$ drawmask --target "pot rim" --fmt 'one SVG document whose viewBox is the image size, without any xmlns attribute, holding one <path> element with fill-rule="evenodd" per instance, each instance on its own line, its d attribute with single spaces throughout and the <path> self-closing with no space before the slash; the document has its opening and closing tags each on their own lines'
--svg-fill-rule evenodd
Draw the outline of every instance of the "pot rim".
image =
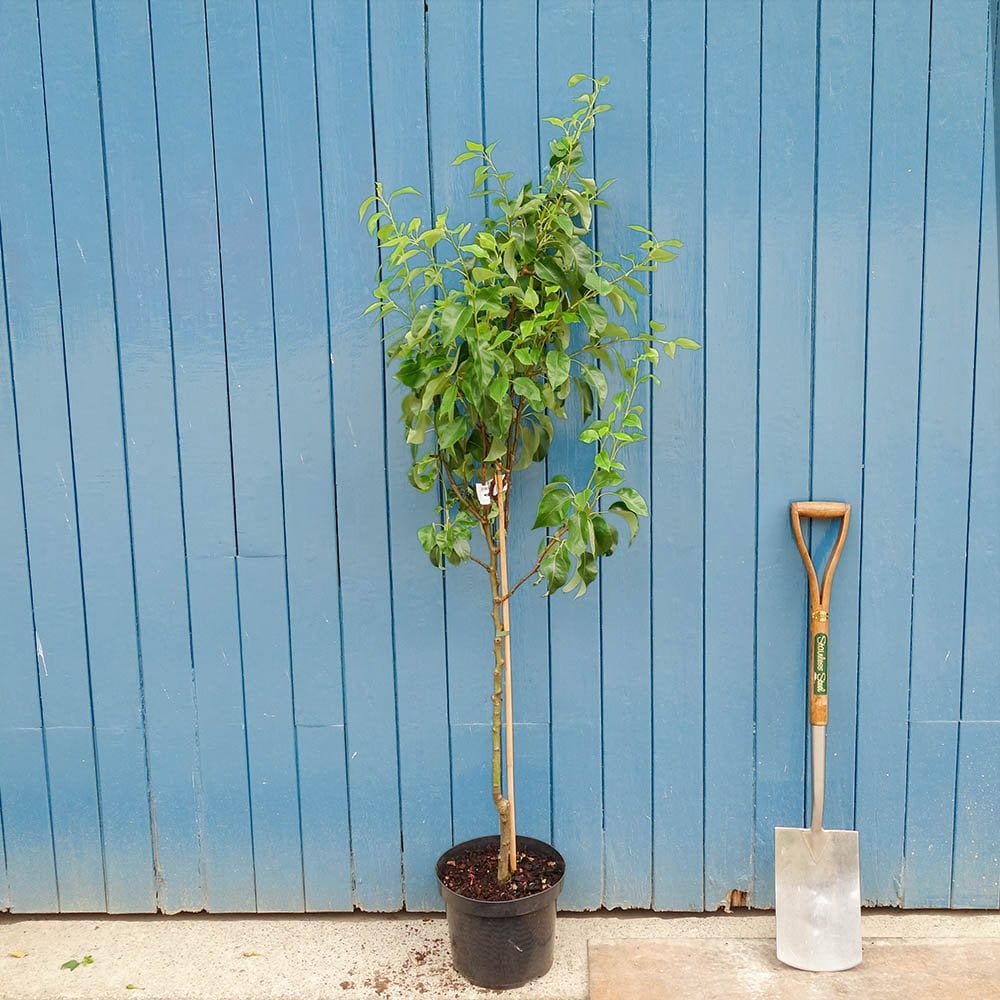
<svg viewBox="0 0 1000 1000">
<path fill-rule="evenodd" d="M 542 890 L 512 900 L 483 900 L 461 895 L 444 884 L 440 874 L 441 867 L 453 854 L 483 846 L 494 846 L 499 849 L 499 834 L 466 840 L 455 844 L 440 856 L 435 865 L 435 869 L 439 890 L 447 905 L 453 905 L 459 910 L 485 917 L 510 917 L 533 912 L 555 902 L 562 888 L 566 869 L 566 862 L 560 852 L 549 843 L 532 837 L 518 835 L 518 844 L 530 845 L 530 849 L 559 862 L 562 867 L 562 874 L 553 884 Z"/>
</svg>

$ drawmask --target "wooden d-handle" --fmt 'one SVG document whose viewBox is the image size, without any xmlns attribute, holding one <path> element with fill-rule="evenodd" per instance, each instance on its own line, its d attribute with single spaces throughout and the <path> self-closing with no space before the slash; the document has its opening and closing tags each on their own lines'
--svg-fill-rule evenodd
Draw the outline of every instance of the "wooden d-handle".
<svg viewBox="0 0 1000 1000">
<path fill-rule="evenodd" d="M 850 504 L 841 502 L 827 501 L 798 501 L 790 503 L 793 516 L 816 518 L 824 518 L 847 517 L 850 513 Z"/>
<path fill-rule="evenodd" d="M 828 696 L 827 673 L 829 617 L 830 598 L 833 576 L 845 543 L 849 524 L 851 507 L 848 503 L 828 501 L 799 501 L 790 503 L 790 511 L 793 534 L 808 576 L 810 603 L 809 665 L 810 724 L 825 726 L 828 720 Z M 840 530 L 825 570 L 821 587 L 818 581 L 816 571 L 802 534 L 800 521 L 801 517 L 822 518 L 842 518 Z"/>
</svg>

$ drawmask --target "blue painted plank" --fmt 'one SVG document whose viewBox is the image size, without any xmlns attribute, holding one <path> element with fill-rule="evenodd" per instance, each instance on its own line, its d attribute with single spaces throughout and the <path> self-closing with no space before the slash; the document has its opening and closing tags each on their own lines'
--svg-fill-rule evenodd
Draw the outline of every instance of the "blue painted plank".
<svg viewBox="0 0 1000 1000">
<path fill-rule="evenodd" d="M 443 583 L 416 542 L 416 531 L 435 517 L 432 498 L 415 493 L 405 477 L 412 459 L 397 419 L 405 389 L 387 376 L 385 395 L 387 431 L 387 498 L 389 510 L 389 543 L 393 561 L 392 593 L 395 646 L 396 715 L 399 732 L 400 817 L 403 829 L 403 876 L 407 905 L 437 909 L 441 906 L 433 871 L 434 861 L 453 840 L 451 794 L 448 671 L 444 630 L 445 602 Z M 406 198 L 400 210 L 406 216 L 419 214 L 426 219 L 453 202 L 445 196 L 434 206 L 439 187 L 430 173 L 430 122 L 436 122 L 434 153 L 442 181 L 454 172 L 448 166 L 456 151 L 449 140 L 452 127 L 461 130 L 471 94 L 478 112 L 478 89 L 468 77 L 469 62 L 455 62 L 445 82 L 446 97 L 433 81 L 433 61 L 426 67 L 430 78 L 425 81 L 424 58 L 437 49 L 452 52 L 479 12 L 437 4 L 432 14 L 415 6 L 394 13 L 396 28 L 406 37 L 425 37 L 425 50 L 411 46 L 405 57 L 395 51 L 391 73 L 382 72 L 375 64 L 386 60 L 388 36 L 377 30 L 381 20 L 374 21 L 372 30 L 374 145 L 377 179 L 390 191 L 409 184 L 422 192 L 421 198 Z M 457 624 L 463 620 L 462 607 L 448 608 Z M 480 572 L 473 566 L 461 573 L 466 587 L 475 585 L 465 574 Z M 470 668 L 482 660 L 466 657 Z M 477 836 L 492 828 L 476 829 Z"/>
<path fill-rule="evenodd" d="M 56 912 L 58 907 L 45 754 L 40 717 L 36 653 L 34 641 L 14 403 L 12 388 L 5 293 L 0 295 L 0 531 L 0 548 L 5 554 L 3 571 L 0 575 L 0 643 L 5 651 L 5 697 L 0 703 L 0 739 L 5 751 L 0 756 L 0 828 L 2 856 L 0 863 L 0 908 L 26 912 Z M 5 189 L 0 196 L 0 223 L 6 216 Z M 0 273 L 4 274 L 2 233 L 0 229 Z"/>
<path fill-rule="evenodd" d="M 389 555 L 386 518 L 385 446 L 380 409 L 383 397 L 382 350 L 378 331 L 362 313 L 369 301 L 378 259 L 371 242 L 357 220 L 357 206 L 373 191 L 372 111 L 367 88 L 357 82 L 369 80 L 368 22 L 361 5 L 318 5 L 316 27 L 319 113 L 328 257 L 337 263 L 329 272 L 329 305 L 334 383 L 334 433 L 337 482 L 336 506 L 340 555 L 344 688 L 351 825 L 356 905 L 373 910 L 398 908 L 402 902 L 400 836 L 391 599 L 387 570 Z M 395 6 L 380 29 L 387 41 L 394 37 Z"/>
<path fill-rule="evenodd" d="M 950 905 L 957 908 L 996 909 L 1000 904 L 1000 721 L 963 721 L 959 728 L 959 757 L 957 783 L 954 853 Z"/>
<path fill-rule="evenodd" d="M 297 802 L 297 780 L 289 652 L 287 582 L 284 555 L 284 490 L 274 322 L 274 275 L 271 265 L 269 179 L 266 159 L 267 137 L 263 120 L 258 19 L 254 4 L 208 5 L 207 14 L 224 312 L 226 323 L 237 542 L 237 569 L 246 705 L 257 902 L 258 912 L 304 908 Z M 286 844 L 286 857 L 279 860 L 272 853 L 278 844 Z M 273 811 L 275 801 L 292 811 L 284 814 Z"/>
<path fill-rule="evenodd" d="M 199 728 L 199 745 L 204 803 L 203 822 L 204 876 L 206 907 L 212 912 L 253 912 L 257 910 L 248 769 L 247 736 L 235 566 L 233 558 L 220 556 L 193 558 L 188 562 L 192 613 L 192 642 L 199 710 L 206 723 Z"/>
<path fill-rule="evenodd" d="M 816 218 L 815 385 L 813 407 L 812 496 L 850 498 L 853 508 L 849 540 L 837 569 L 831 636 L 834 643 L 829 703 L 825 823 L 836 830 L 854 827 L 859 650 L 858 645 L 861 540 L 864 522 L 863 498 L 865 369 L 867 321 L 870 136 L 872 103 L 873 3 L 828 6 L 820 15 L 820 38 Z"/>
<path fill-rule="evenodd" d="M 650 499 L 653 561 L 652 595 L 653 681 L 653 909 L 700 911 L 704 908 L 704 770 L 703 766 L 704 702 L 704 354 L 683 353 L 673 364 L 661 364 L 662 389 L 654 395 L 649 422 L 653 443 L 652 487 Z M 677 259 L 653 279 L 652 316 L 667 325 L 666 337 L 684 336 L 704 344 L 704 131 L 705 5 L 678 0 L 652 8 L 651 116 L 652 228 L 661 238 L 679 238 L 685 245 Z"/>
<path fill-rule="evenodd" d="M 706 79 L 705 306 L 706 316 L 705 543 L 705 907 L 717 908 L 732 889 L 752 889 L 754 726 L 754 647 L 756 440 L 757 389 L 753 375 L 758 366 L 756 253 L 758 248 L 760 15 L 753 4 L 725 10 L 707 5 Z"/>
<path fill-rule="evenodd" d="M 270 241 L 274 294 L 290 622 L 296 726 L 339 727 L 327 737 L 340 736 L 339 768 L 323 774 L 311 769 L 307 777 L 320 785 L 306 790 L 299 772 L 300 792 L 314 799 L 347 799 L 342 734 L 343 717 L 336 525 L 330 500 L 333 489 L 330 346 L 328 337 L 324 239 L 311 4 L 260 4 L 261 61 L 270 213 Z M 327 837 L 314 839 L 305 870 L 306 887 L 313 887 L 312 904 L 322 910 L 351 908 L 350 870 L 340 860 L 350 852 L 346 809 L 323 819 Z M 331 872 L 340 871 L 342 882 L 319 890 L 317 882 L 329 883 Z"/>
<path fill-rule="evenodd" d="M 237 553 L 243 556 L 271 556 L 284 553 L 282 484 L 273 313 L 269 217 L 255 4 L 207 3 L 207 24 L 220 243 L 229 382 L 229 397 L 236 506 Z"/>
<path fill-rule="evenodd" d="M 938 814 L 954 802 L 955 762 L 934 757 L 938 771 L 917 775 L 913 765 L 914 753 L 921 753 L 914 722 L 957 720 L 960 711 L 965 582 L 972 396 L 983 135 L 982 130 L 986 56 L 986 11 L 967 3 L 935 3 L 932 22 L 931 77 L 929 101 L 924 286 L 918 436 L 918 477 L 915 532 L 911 691 L 911 742 L 907 818 L 907 905 L 941 905 L 951 891 L 951 857 L 938 849 L 945 841 L 922 817 Z M 917 857 L 919 877 L 911 881 Z M 963 470 L 956 481 L 955 468 Z"/>
<path fill-rule="evenodd" d="M 13 383 L 11 374 L 2 225 L 8 210 L 7 187 L 0 187 L 0 302 L 0 549 L 4 554 L 3 570 L 0 574 L 0 646 L 6 651 L 4 699 L 0 703 L 0 737 L 6 750 L 0 757 L 0 832 L 3 838 L 2 908 L 18 907 L 30 912 L 55 912 L 58 906 L 48 794 L 48 781 L 42 733 L 35 643 Z M 7 141 L 0 141 L 4 164 L 7 159 Z M 9 141 L 10 131 L 0 130 Z"/>
<path fill-rule="evenodd" d="M 305 878 L 305 907 L 307 911 L 351 910 L 352 906 L 352 854 L 343 841 L 348 835 L 348 795 L 345 777 L 347 771 L 343 725 L 299 725 L 298 730 L 299 809 L 301 818 L 303 863 Z"/>
<path fill-rule="evenodd" d="M 144 734 L 142 728 L 105 726 L 96 729 L 94 736 L 100 782 L 107 892 L 107 910 L 111 913 L 148 913 L 155 909 L 152 838 L 149 804 L 147 758 Z"/>
<path fill-rule="evenodd" d="M 200 771 L 204 794 L 202 829 L 206 907 L 213 912 L 247 912 L 255 909 L 235 565 L 235 523 L 212 132 L 204 10 L 202 3 L 191 0 L 182 6 L 151 8 L 151 31 L 161 149 L 161 172 L 175 366 L 180 459 L 184 478 L 184 517 L 195 685 L 200 716 L 210 721 L 199 733 Z"/>
<path fill-rule="evenodd" d="M 63 316 L 74 318 L 64 324 L 67 379 L 72 421 L 84 594 L 96 747 L 128 744 L 133 750 L 112 760 L 98 755 L 104 857 L 108 859 L 107 906 L 115 912 L 149 912 L 155 908 L 139 666 L 132 567 L 131 532 L 126 482 L 120 382 L 105 191 L 97 66 L 100 38 L 81 46 L 93 33 L 91 10 L 85 4 L 72 7 L 40 6 L 46 65 L 61 68 L 58 77 L 45 89 Z M 115 26 L 100 22 L 98 31 L 106 28 L 114 47 Z M 145 833 L 140 832 L 142 815 L 146 814 Z"/>
<path fill-rule="evenodd" d="M 160 153 L 149 29 L 146 13 L 132 4 L 101 4 L 96 12 L 102 54 L 101 85 L 111 245 L 121 365 L 139 639 L 143 668 L 157 903 L 165 912 L 202 908 L 200 772 L 196 738 L 197 712 L 191 660 L 189 601 L 186 575 L 181 472 L 178 465 L 174 369 L 160 183 Z"/>
<path fill-rule="evenodd" d="M 970 459 L 972 388 L 982 151 L 982 118 L 985 58 L 979 12 L 968 4 L 936 4 L 933 16 L 925 250 L 925 276 L 921 367 L 917 515 L 915 557 L 912 699 L 913 717 L 920 720 L 957 719 L 959 709 L 968 479 L 954 476 L 954 468 L 968 469 Z M 950 70 L 934 72 L 945 64 Z"/>
<path fill-rule="evenodd" d="M 496 827 L 487 772 L 482 780 L 460 781 L 459 772 L 467 763 L 481 776 L 480 761 L 489 759 L 489 747 L 464 737 L 481 737 L 481 729 L 454 728 L 455 721 L 482 723 L 487 719 L 490 663 L 488 581 L 480 568 L 472 564 L 437 575 L 414 538 L 419 527 L 435 519 L 436 498 L 417 495 L 404 479 L 410 457 L 398 418 L 403 392 L 391 378 L 387 384 L 388 491 L 391 514 L 394 620 L 396 624 L 397 699 L 400 734 L 400 782 L 404 844 L 404 879 L 408 906 L 440 909 L 441 903 L 433 877 L 433 864 L 443 847 L 457 840 L 494 833 Z M 386 100 L 389 90 L 376 88 L 376 161 L 379 179 L 392 190 L 409 183 L 422 192 L 422 198 L 407 198 L 402 212 L 427 217 L 448 210 L 450 225 L 478 220 L 483 204 L 467 199 L 473 166 L 450 166 L 467 139 L 481 136 L 481 94 L 478 46 L 468 42 L 481 36 L 478 5 L 445 3 L 427 9 L 423 26 L 417 8 L 399 16 L 404 32 L 426 31 L 424 53 L 414 51 L 395 68 L 394 85 L 409 96 L 400 118 Z M 418 637 L 421 661 L 403 638 L 408 632 Z M 428 739 L 426 721 L 433 722 L 434 737 Z"/>
<path fill-rule="evenodd" d="M 48 775 L 45 743 L 42 730 L 37 726 L 28 728 L 14 727 L 0 730 L 4 750 L 0 757 L 0 789 L 2 793 L 4 849 L 7 871 L 5 888 L 9 888 L 8 906 L 15 913 L 54 913 L 60 910 L 53 846 L 53 832 L 48 791 Z"/>
<path fill-rule="evenodd" d="M 951 886 L 955 817 L 955 782 L 959 723 L 950 721 L 913 721 L 910 728 L 904 876 L 900 899 L 906 908 L 948 907 L 951 903 Z"/>
<path fill-rule="evenodd" d="M 299 812 L 294 710 L 288 640 L 284 559 L 280 557 L 263 558 L 237 557 L 237 567 L 246 714 L 257 912 L 291 912 L 304 910 L 304 891 Z"/>
<path fill-rule="evenodd" d="M 650 906 L 652 896 L 652 808 L 650 774 L 652 766 L 651 697 L 651 614 L 649 597 L 651 584 L 651 542 L 645 526 L 631 547 L 620 551 L 602 568 L 601 597 L 602 628 L 605 838 L 605 906 Z M 609 196 L 610 208 L 597 210 L 596 235 L 601 251 L 611 259 L 637 249 L 638 236 L 626 229 L 629 224 L 649 225 L 651 210 L 649 198 L 647 61 L 648 31 L 647 10 L 633 7 L 618 11 L 597 7 L 594 20 L 595 64 L 600 75 L 606 65 L 615 67 L 615 78 L 608 96 L 620 109 L 600 123 L 595 135 L 594 165 L 599 176 L 618 178 Z M 645 497 L 650 495 L 650 443 L 646 441 L 629 446 L 626 481 Z M 648 302 L 639 302 L 638 328 L 648 325 Z M 635 398 L 648 409 L 648 385 Z M 616 392 L 614 376 L 609 379 L 609 397 Z"/>
<path fill-rule="evenodd" d="M 996 488 L 1000 480 L 1000 347 L 1000 283 L 998 271 L 998 230 L 997 149 L 994 112 L 995 89 L 988 86 L 985 124 L 982 205 L 972 441 L 972 467 L 970 487 L 962 700 L 960 717 L 964 720 L 1000 720 L 1000 674 L 997 670 L 993 637 L 997 595 L 1000 591 L 1000 494 Z"/>
<path fill-rule="evenodd" d="M 553 842 L 567 861 L 566 885 L 560 897 L 560 906 L 569 909 L 597 909 L 603 901 L 603 802 L 600 635 L 600 589 L 593 586 L 581 600 L 558 594 L 549 604 L 551 673 Z M 584 5 L 548 0 L 539 4 L 537 27 L 539 115 L 563 117 L 573 98 L 566 81 L 578 72 L 594 75 L 592 10 Z M 560 428 L 551 446 L 547 464 L 552 475 L 563 474 L 576 481 L 588 477 L 592 458 L 576 439 L 583 426 L 578 406 L 570 405 L 566 425 Z M 539 135 L 539 160 L 546 164 L 551 127 L 541 124 Z M 593 135 L 584 146 L 587 160 L 593 170 Z"/>
<path fill-rule="evenodd" d="M 39 29 L 34 10 L 9 11 L 11 55 L 0 91 L 0 100 L 7 109 L 2 192 L 6 290 L 12 369 L 17 392 L 16 401 L 36 644 L 41 667 L 42 724 L 49 730 L 60 729 L 90 735 L 92 721 L 84 603 L 81 584 L 76 493 L 59 295 L 59 267 L 54 239 L 46 125 L 43 102 L 46 84 L 56 96 L 69 75 L 56 62 L 47 79 L 42 74 Z M 88 753 L 78 754 L 71 740 L 61 740 L 46 748 L 49 768 L 53 831 L 62 910 L 100 910 L 106 906 L 93 742 Z"/>
<path fill-rule="evenodd" d="M 799 826 L 802 816 L 805 751 L 806 672 L 804 650 L 807 619 L 804 613 L 805 574 L 788 525 L 788 501 L 808 497 L 811 430 L 808 416 L 811 408 L 815 139 L 817 10 L 789 2 L 764 4 L 762 26 L 761 138 L 759 302 L 757 586 L 755 661 L 756 782 L 753 903 L 765 907 L 773 906 L 773 831 L 776 826 Z M 833 499 L 845 499 L 842 484 Z"/>
<path fill-rule="evenodd" d="M 101 814 L 92 782 L 97 769 L 93 732 L 90 726 L 48 726 L 46 732 L 46 752 L 50 785 L 50 800 L 53 832 L 55 841 L 60 913 L 104 912 L 109 906 L 104 884 L 101 845 Z M 90 782 L 80 781 L 81 775 L 89 778 Z"/>
<path fill-rule="evenodd" d="M 489 582 L 480 567 L 471 565 L 445 572 L 445 651 L 447 658 L 446 697 L 451 775 L 450 800 L 447 805 L 450 836 L 456 841 L 496 833 L 497 819 L 490 793 L 490 745 L 489 733 L 492 656 Z M 480 5 L 454 2 L 435 5 L 427 11 L 427 94 L 431 172 L 428 204 L 421 201 L 419 211 L 438 213 L 447 210 L 450 225 L 479 222 L 486 208 L 481 201 L 469 198 L 475 164 L 450 165 L 469 139 L 486 142 L 482 132 L 482 70 L 478 59 L 443 58 L 467 47 L 469 38 L 482 38 Z M 428 523 L 433 517 L 433 501 L 412 497 L 410 502 L 419 512 L 415 524 Z M 400 439 L 399 425 L 395 423 L 396 402 L 389 401 L 389 433 Z M 403 184 L 405 153 L 396 173 Z M 408 551 L 414 545 L 411 535 L 400 540 Z M 475 550 L 482 559 L 486 544 L 478 542 Z M 425 588 L 436 586 L 436 582 L 425 576 Z M 379 155 L 379 173 L 386 167 Z M 425 559 L 423 573 L 431 572 Z M 404 135 L 395 141 L 405 145 Z"/>
<path fill-rule="evenodd" d="M 187 553 L 192 557 L 235 556 L 235 530 L 224 324 L 222 300 L 212 116 L 204 8 L 201 0 L 185 0 L 169 6 L 151 5 L 152 55 L 156 82 L 157 120 L 162 152 L 160 165 L 167 254 L 170 262 L 169 287 L 175 365 L 180 457 L 184 475 L 184 506 Z M 216 609 L 210 603 L 206 609 L 211 616 L 232 605 L 229 594 L 221 595 Z M 195 620 L 202 614 L 202 606 L 191 606 Z"/>
<path fill-rule="evenodd" d="M 995 92 L 987 75 L 984 129 L 983 175 L 973 413 L 963 669 L 951 906 L 993 909 L 1000 905 L 1000 821 L 997 804 L 1000 798 L 1000 683 L 995 666 L 994 627 L 996 596 L 1000 589 L 1000 506 L 995 485 L 1000 481 L 1000 457 L 996 446 L 1000 438 L 1000 285 L 998 281 L 996 140 L 994 112 Z"/>
<path fill-rule="evenodd" d="M 483 5 L 483 113 L 485 142 L 498 142 L 495 155 L 500 168 L 514 173 L 513 185 L 539 180 L 539 141 L 540 115 L 565 115 L 571 99 L 568 89 L 560 98 L 557 106 L 549 110 L 538 109 L 536 46 L 530 43 L 536 32 L 536 5 L 534 0 L 513 0 L 499 8 L 495 5 Z M 517 829 L 521 833 L 548 841 L 552 838 L 550 755 L 547 733 L 550 721 L 549 609 L 543 590 L 526 585 L 511 600 L 512 656 L 514 675 L 514 711 L 517 722 L 525 725 L 525 740 L 535 740 L 534 750 L 524 740 L 517 747 Z M 547 474 L 544 462 L 520 471 L 511 497 L 509 542 L 511 583 L 523 577 L 536 561 L 540 536 L 531 529 Z M 512 22 L 524 33 L 526 44 L 511 46 L 503 44 Z M 479 212 L 481 202 L 470 203 Z M 540 726 L 545 734 L 544 740 L 537 731 Z M 478 585 L 485 594 L 485 580 Z"/>
<path fill-rule="evenodd" d="M 871 172 L 863 503 L 858 531 L 861 544 L 856 812 L 855 821 L 864 848 L 861 855 L 862 894 L 868 904 L 900 905 L 905 813 L 913 534 L 926 122 L 926 87 L 929 53 L 929 4 L 917 9 L 906 0 L 880 1 L 874 34 Z"/>
</svg>

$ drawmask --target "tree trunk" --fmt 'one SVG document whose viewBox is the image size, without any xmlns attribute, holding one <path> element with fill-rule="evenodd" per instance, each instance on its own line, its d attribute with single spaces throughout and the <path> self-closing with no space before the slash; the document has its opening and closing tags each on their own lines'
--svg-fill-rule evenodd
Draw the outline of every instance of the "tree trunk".
<svg viewBox="0 0 1000 1000">
<path fill-rule="evenodd" d="M 509 601 L 506 596 L 509 588 L 507 565 L 507 498 L 502 475 L 498 472 L 495 478 L 496 500 L 498 509 L 496 546 L 492 548 L 490 574 L 494 636 L 493 717 L 492 722 L 493 756 L 492 778 L 493 796 L 500 824 L 500 842 L 497 877 L 502 885 L 517 868 L 515 811 L 514 804 L 514 755 Z M 506 797 L 503 794 L 502 728 L 506 743 Z"/>
</svg>

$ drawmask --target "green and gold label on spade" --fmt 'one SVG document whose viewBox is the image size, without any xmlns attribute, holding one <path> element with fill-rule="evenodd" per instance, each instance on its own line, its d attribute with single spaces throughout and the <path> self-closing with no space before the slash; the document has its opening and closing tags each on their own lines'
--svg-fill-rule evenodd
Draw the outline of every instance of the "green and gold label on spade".
<svg viewBox="0 0 1000 1000">
<path fill-rule="evenodd" d="M 819 632 L 814 635 L 813 662 L 813 680 L 814 696 L 827 695 L 827 649 L 828 637 L 826 633 Z"/>
</svg>

